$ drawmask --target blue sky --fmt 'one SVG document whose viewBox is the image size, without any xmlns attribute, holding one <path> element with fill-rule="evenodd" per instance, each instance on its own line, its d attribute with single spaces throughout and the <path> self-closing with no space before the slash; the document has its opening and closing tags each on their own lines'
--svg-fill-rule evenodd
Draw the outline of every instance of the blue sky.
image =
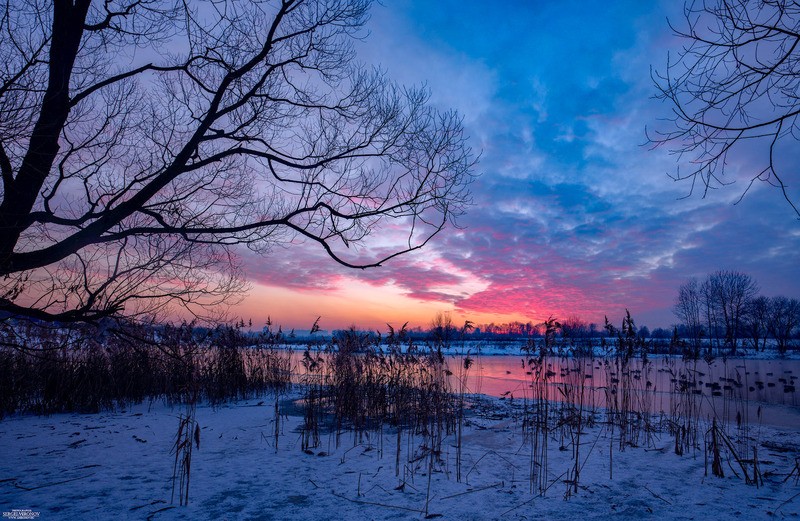
<svg viewBox="0 0 800 521">
<path fill-rule="evenodd" d="M 666 326 L 676 321 L 670 311 L 679 285 L 692 276 L 701 277 L 720 268 L 750 273 L 766 295 L 800 296 L 800 224 L 771 188 L 757 185 L 740 204 L 735 204 L 745 187 L 741 181 L 705 197 L 683 198 L 691 187 L 668 178 L 682 163 L 667 150 L 646 146 L 645 128 L 659 128 L 670 108 L 656 99 L 650 68 L 661 69 L 682 44 L 672 35 L 666 19 L 680 23 L 680 2 L 509 1 L 505 2 L 393 0 L 373 7 L 368 36 L 357 48 L 359 60 L 385 68 L 391 78 L 406 85 L 427 84 L 434 105 L 460 112 L 473 150 L 480 152 L 479 178 L 473 185 L 474 205 L 461 221 L 463 229 L 446 231 L 429 248 L 366 272 L 348 271 L 327 261 L 321 251 L 297 246 L 271 259 L 267 268 L 255 261 L 246 262 L 255 289 L 240 310 L 257 320 L 268 314 L 295 328 L 321 314 L 331 328 L 351 323 L 374 328 L 388 321 L 412 321 L 424 326 L 426 318 L 441 310 L 478 322 L 540 319 L 575 314 L 597 323 L 606 314 L 617 323 L 627 307 L 641 325 Z M 728 168 L 747 173 L 748 157 Z"/>
</svg>

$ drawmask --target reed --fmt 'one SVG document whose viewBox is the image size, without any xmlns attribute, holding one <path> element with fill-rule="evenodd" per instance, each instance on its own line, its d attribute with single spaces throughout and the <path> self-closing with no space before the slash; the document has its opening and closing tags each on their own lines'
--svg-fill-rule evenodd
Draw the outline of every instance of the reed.
<svg viewBox="0 0 800 521">
<path fill-rule="evenodd" d="M 129 324 L 123 324 L 101 330 L 93 326 L 76 326 L 60 328 L 29 325 L 24 328 L 3 328 L 0 336 L 0 416 L 17 412 L 34 412 L 44 414 L 73 411 L 94 412 L 160 399 L 170 403 L 183 403 L 189 400 L 186 389 L 197 389 L 198 399 L 216 403 L 289 390 L 291 383 L 290 353 L 277 349 L 278 338 L 265 334 L 252 337 L 229 325 L 202 331 L 189 322 L 180 325 L 150 328 Z"/>
<path fill-rule="evenodd" d="M 200 445 L 200 427 L 196 420 L 196 403 L 188 403 L 185 412 L 179 416 L 178 427 L 171 452 L 174 456 L 171 500 L 174 504 L 176 488 L 178 492 L 179 504 L 183 506 L 189 504 L 189 492 L 191 472 L 191 463 L 193 446 L 199 449 Z"/>
</svg>

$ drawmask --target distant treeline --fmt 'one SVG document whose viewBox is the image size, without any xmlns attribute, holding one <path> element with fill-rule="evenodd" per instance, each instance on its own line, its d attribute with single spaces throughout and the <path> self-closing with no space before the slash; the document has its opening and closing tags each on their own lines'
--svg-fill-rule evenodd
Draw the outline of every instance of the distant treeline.
<svg viewBox="0 0 800 521">
<path fill-rule="evenodd" d="M 767 348 L 768 340 L 773 341 L 778 351 L 784 353 L 791 348 L 797 348 L 800 337 L 800 300 L 783 296 L 767 297 L 759 294 L 758 284 L 748 275 L 740 272 L 720 270 L 710 274 L 702 281 L 692 278 L 680 287 L 674 307 L 674 312 L 682 327 L 683 335 L 694 350 L 727 351 L 735 354 L 738 348 L 745 347 L 763 351 Z"/>
<path fill-rule="evenodd" d="M 426 327 L 407 328 L 407 324 L 397 327 L 387 324 L 384 330 L 363 330 L 356 326 L 330 331 L 320 330 L 316 322 L 310 330 L 298 331 L 274 327 L 270 320 L 261 333 L 247 333 L 252 339 L 268 333 L 281 343 L 302 345 L 312 341 L 333 343 L 359 335 L 366 342 L 377 344 L 396 338 L 419 344 L 449 344 L 460 341 L 515 342 L 553 337 L 562 346 L 586 347 L 603 344 L 610 340 L 618 340 L 623 329 L 627 338 L 650 344 L 655 352 L 681 353 L 695 357 L 705 354 L 736 354 L 740 348 L 762 351 L 772 347 L 782 353 L 800 347 L 800 301 L 784 297 L 767 297 L 756 294 L 755 285 L 746 275 L 735 272 L 718 271 L 702 282 L 692 279 L 680 287 L 673 312 L 680 321 L 668 328 L 637 326 L 628 312 L 623 318 L 621 327 L 606 317 L 603 324 L 588 322 L 574 314 L 562 320 L 552 317 L 540 323 L 528 322 L 491 323 L 474 325 L 470 322 L 456 324 L 448 312 L 438 313 Z M 244 330 L 250 325 L 241 320 L 235 327 Z"/>
</svg>

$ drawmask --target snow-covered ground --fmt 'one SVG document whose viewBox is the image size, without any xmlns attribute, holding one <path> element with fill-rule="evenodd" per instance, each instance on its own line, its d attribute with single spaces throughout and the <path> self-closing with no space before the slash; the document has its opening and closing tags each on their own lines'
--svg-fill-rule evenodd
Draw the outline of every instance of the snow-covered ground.
<svg viewBox="0 0 800 521">
<path fill-rule="evenodd" d="M 323 434 L 320 446 L 307 452 L 301 451 L 300 410 L 285 403 L 277 448 L 274 443 L 274 402 L 244 401 L 217 408 L 199 405 L 195 414 L 200 427 L 200 446 L 192 453 L 189 506 L 179 506 L 177 496 L 171 501 L 174 457 L 171 453 L 181 409 L 158 404 L 136 406 L 123 411 L 88 415 L 66 414 L 48 416 L 17 415 L 0 420 L 0 508 L 5 518 L 35 517 L 42 520 L 126 519 L 247 520 L 418 519 L 428 516 L 455 520 L 514 519 L 795 519 L 800 517 L 800 488 L 796 466 L 800 453 L 800 429 L 762 428 L 753 443 L 757 446 L 764 486 L 746 485 L 726 461 L 724 479 L 706 474 L 705 455 L 702 450 L 682 456 L 674 455 L 674 439 L 661 432 L 648 443 L 619 452 L 601 421 L 586 429 L 581 436 L 579 491 L 565 500 L 568 484 L 563 482 L 572 465 L 572 450 L 553 432 L 548 449 L 548 490 L 544 496 L 530 492 L 530 448 L 517 415 L 506 401 L 484 398 L 469 418 L 463 436 L 462 480 L 457 482 L 455 437 L 446 438 L 441 456 L 428 480 L 428 457 L 419 459 L 422 440 L 403 437 L 399 470 L 396 466 L 396 436 L 392 431 L 360 437 L 344 433 L 337 448 L 335 434 Z M 613 445 L 613 468 L 608 454 Z"/>
</svg>

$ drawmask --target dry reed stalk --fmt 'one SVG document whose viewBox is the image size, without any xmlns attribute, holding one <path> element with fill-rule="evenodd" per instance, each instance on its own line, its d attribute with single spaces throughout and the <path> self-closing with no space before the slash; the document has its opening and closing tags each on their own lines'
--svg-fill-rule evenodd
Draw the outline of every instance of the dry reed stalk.
<svg viewBox="0 0 800 521">
<path fill-rule="evenodd" d="M 176 483 L 178 484 L 179 502 L 181 506 L 188 505 L 191 470 L 192 449 L 194 445 L 199 450 L 200 442 L 200 428 L 195 418 L 196 404 L 193 402 L 187 405 L 186 413 L 179 416 L 178 428 L 172 450 L 175 458 L 173 468 L 171 502 L 173 502 L 176 489 Z"/>
</svg>

